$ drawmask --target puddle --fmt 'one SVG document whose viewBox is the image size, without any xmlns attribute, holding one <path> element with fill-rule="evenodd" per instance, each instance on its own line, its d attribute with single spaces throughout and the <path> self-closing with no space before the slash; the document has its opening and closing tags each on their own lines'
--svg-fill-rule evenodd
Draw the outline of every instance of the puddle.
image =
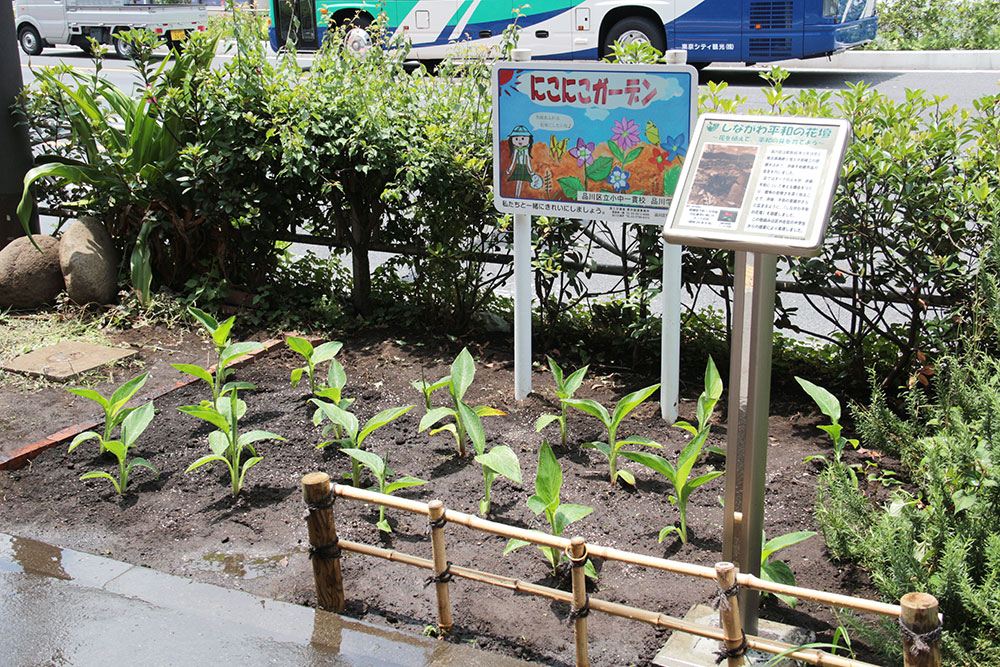
<svg viewBox="0 0 1000 667">
<path fill-rule="evenodd" d="M 275 573 L 287 567 L 291 555 L 305 550 L 299 549 L 286 554 L 258 557 L 249 557 L 243 554 L 223 552 L 214 552 L 203 555 L 200 560 L 193 563 L 196 568 L 205 571 L 222 573 L 228 576 L 249 580 Z"/>
</svg>

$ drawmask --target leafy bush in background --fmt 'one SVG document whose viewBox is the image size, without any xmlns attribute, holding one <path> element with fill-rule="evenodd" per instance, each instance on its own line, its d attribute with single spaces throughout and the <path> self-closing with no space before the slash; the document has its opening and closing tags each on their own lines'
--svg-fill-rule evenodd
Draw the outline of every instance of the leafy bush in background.
<svg viewBox="0 0 1000 667">
<path fill-rule="evenodd" d="M 876 39 L 868 48 L 888 50 L 996 49 L 1000 47 L 1000 24 L 997 19 L 1000 14 L 1000 0 L 892 0 L 878 4 L 878 33 Z"/>
</svg>

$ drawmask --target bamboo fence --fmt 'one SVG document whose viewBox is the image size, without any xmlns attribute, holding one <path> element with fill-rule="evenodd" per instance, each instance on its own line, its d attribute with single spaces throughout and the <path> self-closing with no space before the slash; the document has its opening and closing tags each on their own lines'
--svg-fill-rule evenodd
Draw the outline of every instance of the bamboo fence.
<svg viewBox="0 0 1000 667">
<path fill-rule="evenodd" d="M 570 539 L 490 521 L 480 517 L 446 509 L 439 499 L 425 503 L 340 485 L 332 485 L 327 473 L 312 473 L 302 478 L 303 494 L 308 510 L 310 549 L 320 608 L 342 612 L 345 600 L 339 558 L 343 550 L 430 570 L 436 593 L 439 630 L 443 633 L 452 630 L 449 582 L 457 577 L 569 604 L 574 627 L 577 665 L 582 667 L 590 665 L 587 648 L 587 617 L 593 611 L 643 622 L 659 628 L 682 632 L 719 641 L 728 667 L 743 666 L 746 651 L 751 649 L 814 665 L 837 667 L 874 667 L 868 663 L 743 633 L 735 592 L 742 587 L 763 592 L 788 595 L 833 606 L 898 619 L 901 628 L 905 667 L 941 667 L 940 641 L 941 623 L 936 599 L 923 593 L 908 593 L 897 605 L 771 582 L 738 571 L 730 562 L 707 567 L 591 544 L 580 537 Z M 719 592 L 721 628 L 716 628 L 627 605 L 588 597 L 582 566 L 590 556 L 717 582 Z M 572 574 L 572 593 L 512 578 L 455 565 L 447 562 L 444 529 L 449 522 L 475 530 L 561 550 L 569 556 Z M 390 549 L 337 539 L 332 501 L 339 497 L 427 516 L 431 527 L 432 559 L 426 559 Z"/>
</svg>

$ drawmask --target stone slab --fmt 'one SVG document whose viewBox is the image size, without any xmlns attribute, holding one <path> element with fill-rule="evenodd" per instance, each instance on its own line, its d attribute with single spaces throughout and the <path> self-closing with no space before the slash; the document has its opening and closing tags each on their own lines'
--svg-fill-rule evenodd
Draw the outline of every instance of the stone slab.
<svg viewBox="0 0 1000 667">
<path fill-rule="evenodd" d="M 116 348 L 74 341 L 63 341 L 54 345 L 39 349 L 16 358 L 2 367 L 6 370 L 29 375 L 41 376 L 54 381 L 65 381 L 73 378 L 84 372 L 137 354 L 136 350 Z"/>
<path fill-rule="evenodd" d="M 716 652 L 721 648 L 720 642 L 680 632 L 674 632 L 666 644 L 652 660 L 652 664 L 658 667 L 716 667 Z M 796 646 L 815 641 L 815 633 L 808 630 L 760 618 L 758 625 L 758 636 Z M 696 605 L 684 616 L 685 620 L 704 626 L 720 628 L 719 612 L 706 605 Z M 753 650 L 749 650 L 744 658 L 747 665 L 762 665 L 772 659 L 772 655 Z M 791 667 L 797 663 L 788 659 L 777 662 L 777 667 Z"/>
</svg>

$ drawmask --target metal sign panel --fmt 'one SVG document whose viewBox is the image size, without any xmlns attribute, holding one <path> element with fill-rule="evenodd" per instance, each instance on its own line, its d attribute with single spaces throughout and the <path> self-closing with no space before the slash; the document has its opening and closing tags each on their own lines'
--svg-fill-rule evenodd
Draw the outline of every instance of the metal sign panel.
<svg viewBox="0 0 1000 667">
<path fill-rule="evenodd" d="M 668 214 L 663 236 L 669 243 L 800 256 L 816 255 L 822 243 L 851 130 L 848 122 L 836 119 L 705 114 L 699 118 L 690 153 L 681 173 L 676 196 Z"/>
<path fill-rule="evenodd" d="M 493 68 L 494 198 L 496 208 L 503 213 L 569 217 L 595 220 L 660 224 L 670 204 L 687 152 L 690 128 L 697 112 L 697 71 L 689 65 L 633 65 L 500 62 Z"/>
</svg>

